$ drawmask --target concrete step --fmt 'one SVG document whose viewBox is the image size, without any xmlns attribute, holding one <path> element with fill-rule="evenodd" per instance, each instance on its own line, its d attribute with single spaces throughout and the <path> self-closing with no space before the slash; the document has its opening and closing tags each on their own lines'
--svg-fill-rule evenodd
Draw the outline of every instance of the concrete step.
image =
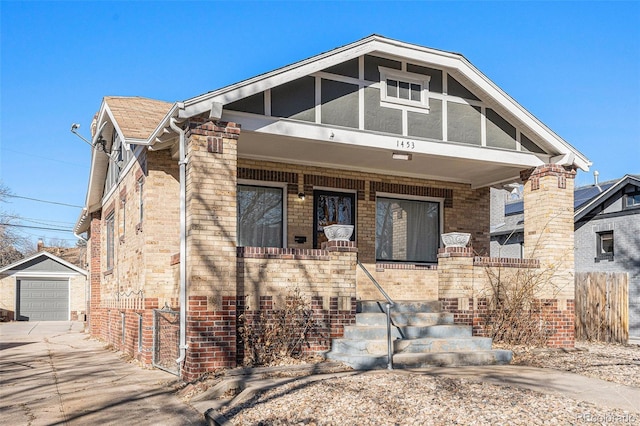
<svg viewBox="0 0 640 426">
<path fill-rule="evenodd" d="M 420 368 L 436 366 L 447 367 L 481 365 L 510 364 L 512 356 L 512 352 L 507 350 L 485 350 L 481 351 L 445 352 L 421 353 L 410 353 L 394 354 L 393 361 L 394 368 Z M 327 358 L 344 363 L 357 370 L 378 369 L 387 367 L 387 355 L 350 355 L 331 351 L 325 354 Z"/>
<path fill-rule="evenodd" d="M 426 326 L 442 324 L 453 324 L 454 316 L 450 313 L 439 312 L 429 313 L 422 313 L 392 312 L 391 315 L 392 324 L 396 326 Z M 365 312 L 356 314 L 356 325 L 379 326 L 386 326 L 386 313 Z"/>
<path fill-rule="evenodd" d="M 393 341 L 394 353 L 421 353 L 444 352 L 478 351 L 491 350 L 492 346 L 492 339 L 483 337 L 467 337 L 465 338 L 448 338 L 444 339 L 438 338 L 427 338 L 400 340 Z"/>
<path fill-rule="evenodd" d="M 445 367 L 483 365 L 510 364 L 512 357 L 512 352 L 507 350 L 484 350 L 480 351 L 437 352 L 425 353 L 404 353 L 393 355 L 394 367 L 399 368 L 418 368 L 436 366 Z"/>
<path fill-rule="evenodd" d="M 394 301 L 394 305 L 391 312 L 419 312 L 426 313 L 441 312 L 441 303 L 438 301 Z M 384 301 L 358 301 L 356 307 L 356 313 L 365 312 L 386 312 L 385 308 L 386 302 Z"/>
<path fill-rule="evenodd" d="M 449 324 L 445 325 L 419 326 L 402 326 L 400 327 L 392 326 L 391 329 L 392 338 L 412 339 L 429 337 L 436 338 L 444 338 L 471 337 L 472 333 L 471 326 Z M 382 326 L 368 326 L 357 325 L 353 326 L 344 326 L 344 338 L 351 339 L 387 339 L 387 333 L 386 325 Z"/>
<path fill-rule="evenodd" d="M 379 339 L 375 340 L 355 339 L 338 338 L 333 340 L 332 338 L 331 351 L 335 353 L 339 353 L 357 355 L 380 355 L 387 354 L 388 348 L 388 344 L 386 338 L 385 340 Z"/>
<path fill-rule="evenodd" d="M 406 339 L 396 339 L 392 341 L 392 348 L 394 353 L 422 353 L 491 350 L 492 342 L 490 338 L 474 337 L 464 337 L 462 338 L 449 338 L 445 339 L 437 338 Z M 387 353 L 388 348 L 386 339 L 345 339 L 333 339 L 331 349 L 332 352 L 356 355 L 383 355 Z"/>
</svg>

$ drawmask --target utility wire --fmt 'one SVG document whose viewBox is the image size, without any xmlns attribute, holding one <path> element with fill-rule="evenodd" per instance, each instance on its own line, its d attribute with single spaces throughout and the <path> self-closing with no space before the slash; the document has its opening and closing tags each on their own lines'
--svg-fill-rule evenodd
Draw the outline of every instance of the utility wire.
<svg viewBox="0 0 640 426">
<path fill-rule="evenodd" d="M 23 199 L 40 202 L 50 204 L 60 205 L 69 207 L 78 208 L 83 208 L 84 206 L 75 205 L 57 202 L 44 200 L 33 198 L 20 196 L 9 194 L 4 194 L 4 196 L 11 198 L 16 198 Z"/>
<path fill-rule="evenodd" d="M 0 226 L 9 226 L 23 228 L 34 229 L 47 230 L 65 232 L 73 232 L 73 229 L 52 228 L 50 227 L 41 227 L 24 225 L 5 223 L 0 223 Z"/>
<path fill-rule="evenodd" d="M 33 218 L 28 218 L 17 215 L 5 215 L 4 218 L 21 220 L 24 221 L 44 225 L 56 226 L 67 225 L 73 225 L 76 223 L 74 222 L 60 221 L 48 220 Z"/>
</svg>

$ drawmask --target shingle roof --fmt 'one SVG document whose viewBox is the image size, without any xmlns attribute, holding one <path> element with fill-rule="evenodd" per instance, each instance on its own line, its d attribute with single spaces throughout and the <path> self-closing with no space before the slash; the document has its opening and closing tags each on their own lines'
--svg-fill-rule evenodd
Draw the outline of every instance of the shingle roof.
<svg viewBox="0 0 640 426">
<path fill-rule="evenodd" d="M 158 124 L 165 116 L 171 108 L 173 104 L 162 101 L 139 97 L 110 97 L 105 97 L 105 101 L 109 107 L 125 138 L 147 139 L 156 128 Z"/>
</svg>

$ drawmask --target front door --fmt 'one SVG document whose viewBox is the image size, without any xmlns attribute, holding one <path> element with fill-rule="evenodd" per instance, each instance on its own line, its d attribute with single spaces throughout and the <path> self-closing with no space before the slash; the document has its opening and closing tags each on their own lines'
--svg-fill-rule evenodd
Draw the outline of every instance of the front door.
<svg viewBox="0 0 640 426">
<path fill-rule="evenodd" d="M 324 226 L 336 224 L 355 225 L 355 194 L 322 190 L 315 190 L 313 194 L 315 216 L 314 214 L 314 248 L 321 248 L 323 242 L 327 241 L 324 231 Z M 355 228 L 350 240 L 355 241 L 356 232 Z"/>
</svg>

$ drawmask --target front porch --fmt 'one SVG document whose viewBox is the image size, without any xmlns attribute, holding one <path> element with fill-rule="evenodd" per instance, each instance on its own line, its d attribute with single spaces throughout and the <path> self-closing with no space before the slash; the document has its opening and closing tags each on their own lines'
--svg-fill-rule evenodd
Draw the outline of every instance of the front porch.
<svg viewBox="0 0 640 426">
<path fill-rule="evenodd" d="M 490 321 L 491 282 L 487 271 L 495 268 L 507 270 L 541 268 L 544 279 L 531 301 L 543 311 L 548 346 L 573 347 L 573 262 L 571 210 L 574 170 L 554 164 L 522 170 L 520 177 L 524 185 L 525 210 L 531 219 L 525 220 L 528 261 L 520 262 L 482 257 L 489 252 L 489 188 L 444 180 L 262 160 L 241 154 L 243 138 L 236 123 L 193 121 L 187 134 L 191 156 L 187 176 L 187 190 L 194 188 L 208 196 L 187 198 L 187 221 L 190 231 L 187 241 L 189 287 L 186 337 L 193 339 L 185 364 L 185 372 L 220 366 L 234 366 L 243 359 L 236 318 L 255 318 L 264 312 L 282 310 L 288 293 L 296 288 L 308 302 L 321 325 L 315 335 L 310 336 L 307 350 L 316 352 L 329 350 L 333 338 L 343 337 L 344 327 L 355 324 L 357 301 L 382 299 L 376 289 L 355 265 L 359 259 L 394 300 L 438 300 L 444 312 L 453 314 L 455 324 L 470 326 L 474 336 L 487 336 L 486 324 Z M 352 241 L 324 243 L 323 227 L 331 223 L 347 223 L 356 226 Z M 440 239 L 444 232 L 466 232 L 471 234 L 471 247 L 442 249 Z M 337 206 L 333 215 L 319 210 L 318 195 L 330 202 L 348 204 L 348 212 L 340 220 Z M 214 322 L 216 318 L 224 319 L 224 327 L 197 326 Z"/>
</svg>

